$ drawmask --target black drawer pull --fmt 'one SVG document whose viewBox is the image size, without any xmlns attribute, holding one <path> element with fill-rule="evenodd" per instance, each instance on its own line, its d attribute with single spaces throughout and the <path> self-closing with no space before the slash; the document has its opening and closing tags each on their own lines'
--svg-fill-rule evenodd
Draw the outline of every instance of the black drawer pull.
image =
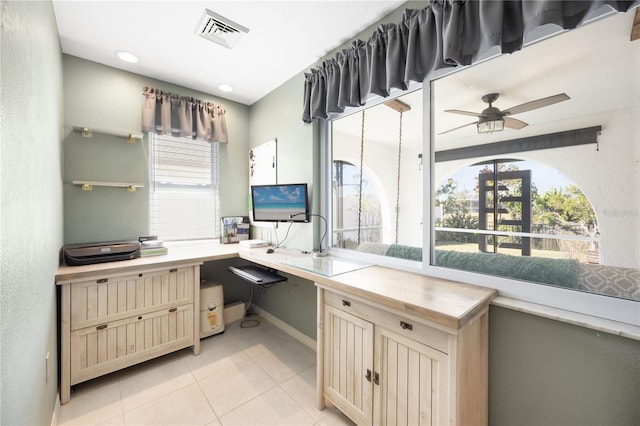
<svg viewBox="0 0 640 426">
<path fill-rule="evenodd" d="M 108 279 L 106 278 L 102 278 L 104 279 L 99 279 L 95 282 L 99 283 L 97 284 L 104 283 L 108 282 Z"/>
<path fill-rule="evenodd" d="M 347 306 L 349 307 L 351 306 L 351 302 L 346 300 L 342 300 L 342 304 L 343 306 Z"/>
<path fill-rule="evenodd" d="M 139 272 L 138 277 L 143 277 L 143 275 L 144 274 L 140 273 Z"/>
<path fill-rule="evenodd" d="M 142 320 L 143 317 L 142 316 L 138 316 L 138 320 Z"/>
<path fill-rule="evenodd" d="M 365 379 L 369 382 L 371 382 L 372 377 L 372 373 L 370 369 L 368 369 L 367 368 L 366 373 Z"/>
<path fill-rule="evenodd" d="M 175 312 L 177 312 L 177 307 L 176 307 L 169 309 L 169 311 L 170 313 Z"/>
<path fill-rule="evenodd" d="M 412 330 L 413 328 L 412 324 L 411 323 L 403 322 L 405 321 L 400 321 L 400 327 L 406 330 Z"/>
<path fill-rule="evenodd" d="M 176 268 L 172 269 L 169 270 L 170 273 L 176 272 L 179 270 Z"/>
<path fill-rule="evenodd" d="M 376 372 L 374 375 L 374 383 L 377 385 L 379 385 L 379 374 Z"/>
<path fill-rule="evenodd" d="M 96 325 L 96 330 L 100 330 L 105 329 L 108 327 L 108 324 L 102 324 L 97 326 Z"/>
</svg>

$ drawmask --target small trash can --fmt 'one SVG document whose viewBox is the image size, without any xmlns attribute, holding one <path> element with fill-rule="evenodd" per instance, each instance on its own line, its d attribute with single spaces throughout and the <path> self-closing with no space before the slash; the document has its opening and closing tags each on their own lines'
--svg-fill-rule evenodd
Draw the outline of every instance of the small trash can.
<svg viewBox="0 0 640 426">
<path fill-rule="evenodd" d="M 200 285 L 200 338 L 207 337 L 222 332 L 225 325 L 223 316 L 224 308 L 223 286 L 219 283 L 211 281 L 203 280 Z"/>
</svg>

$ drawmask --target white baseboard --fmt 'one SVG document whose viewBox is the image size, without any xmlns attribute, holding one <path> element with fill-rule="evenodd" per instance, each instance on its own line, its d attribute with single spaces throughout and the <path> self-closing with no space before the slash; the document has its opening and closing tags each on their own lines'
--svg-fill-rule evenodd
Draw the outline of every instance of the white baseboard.
<svg viewBox="0 0 640 426">
<path fill-rule="evenodd" d="M 315 352 L 317 349 L 316 341 L 313 339 L 302 333 L 290 325 L 257 306 L 252 304 L 251 308 L 253 312 L 257 314 L 270 323 L 292 337 L 311 349 Z"/>
</svg>

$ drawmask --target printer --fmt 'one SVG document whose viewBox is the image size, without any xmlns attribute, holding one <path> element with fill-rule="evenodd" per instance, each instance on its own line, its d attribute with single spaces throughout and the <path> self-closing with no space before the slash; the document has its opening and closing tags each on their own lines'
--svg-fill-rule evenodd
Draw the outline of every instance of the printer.
<svg viewBox="0 0 640 426">
<path fill-rule="evenodd" d="M 106 262 L 135 259 L 140 256 L 140 241 L 111 241 L 109 242 L 88 243 L 67 245 L 63 248 L 65 264 L 72 266 L 86 265 Z"/>
</svg>

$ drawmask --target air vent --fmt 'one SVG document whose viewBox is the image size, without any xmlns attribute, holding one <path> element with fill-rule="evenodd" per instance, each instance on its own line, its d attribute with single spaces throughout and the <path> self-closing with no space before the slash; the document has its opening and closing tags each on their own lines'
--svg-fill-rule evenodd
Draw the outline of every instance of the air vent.
<svg viewBox="0 0 640 426">
<path fill-rule="evenodd" d="M 231 49 L 243 35 L 249 32 L 249 29 L 230 20 L 212 11 L 205 9 L 196 31 L 199 36 Z"/>
</svg>

